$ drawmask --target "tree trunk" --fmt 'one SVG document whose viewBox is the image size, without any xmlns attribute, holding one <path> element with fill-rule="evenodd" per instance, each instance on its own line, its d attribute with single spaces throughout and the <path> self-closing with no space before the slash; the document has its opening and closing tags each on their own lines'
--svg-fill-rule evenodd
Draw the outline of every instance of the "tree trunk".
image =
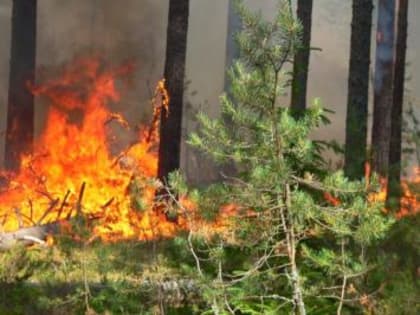
<svg viewBox="0 0 420 315">
<path fill-rule="evenodd" d="M 189 9 L 189 0 L 170 0 L 168 20 L 167 37 L 166 55 L 164 75 L 166 80 L 166 87 L 168 91 L 170 99 L 169 106 L 169 113 L 164 110 L 162 111 L 160 133 L 160 140 L 158 170 L 158 176 L 161 180 L 165 180 L 168 174 L 180 167 L 180 158 L 181 136 L 183 101 L 186 55 Z"/>
<path fill-rule="evenodd" d="M 369 78 L 370 58 L 372 15 L 373 5 L 372 0 L 353 0 L 351 32 L 350 62 L 349 69 L 348 90 L 347 105 L 346 128 L 345 151 L 345 172 L 348 177 L 352 179 L 359 179 L 363 177 L 364 171 L 364 164 L 366 157 L 367 135 L 368 105 Z"/>
<path fill-rule="evenodd" d="M 389 206 L 399 209 L 401 165 L 402 137 L 402 117 L 403 111 L 404 89 L 405 72 L 406 52 L 408 21 L 408 10 L 409 0 L 398 0 L 398 12 L 396 50 L 396 54 L 394 70 L 394 88 L 392 113 L 391 132 L 390 143 L 389 162 L 390 166 L 389 170 L 388 191 L 388 202 Z"/>
<path fill-rule="evenodd" d="M 297 9 L 297 17 L 302 24 L 303 28 L 301 47 L 296 53 L 294 58 L 293 75 L 292 87 L 291 104 L 291 109 L 298 117 L 306 108 L 307 85 L 308 75 L 308 71 L 310 55 L 311 29 L 312 21 L 312 14 L 313 0 L 298 0 Z"/>
<path fill-rule="evenodd" d="M 226 70 L 230 69 L 233 64 L 234 60 L 239 58 L 239 49 L 235 39 L 236 34 L 241 30 L 242 25 L 240 17 L 235 9 L 235 0 L 229 0 L 228 9 L 228 23 L 227 27 L 226 50 L 226 60 L 225 64 Z M 225 74 L 224 87 L 224 92 L 229 92 L 231 84 L 230 80 L 226 72 Z"/>
<path fill-rule="evenodd" d="M 378 7 L 378 16 L 376 42 L 377 40 L 374 91 L 374 105 L 372 135 L 372 151 L 373 155 L 372 164 L 372 169 L 382 177 L 387 178 L 388 174 L 391 128 L 391 118 L 393 99 L 393 85 L 394 43 L 395 0 L 379 0 Z"/>
<path fill-rule="evenodd" d="M 227 72 L 233 65 L 235 61 L 240 57 L 240 53 L 238 45 L 236 41 L 236 35 L 241 31 L 242 27 L 242 22 L 240 17 L 235 7 L 235 0 L 229 0 L 228 7 L 228 20 L 227 27 L 226 50 L 225 70 L 224 87 L 224 92 L 231 98 L 231 81 Z M 230 161 L 225 164 L 221 167 L 219 167 L 219 175 L 222 171 L 222 173 L 228 176 L 232 176 L 232 177 L 237 175 L 237 170 L 234 162 Z M 233 132 L 232 128 L 233 124 L 230 118 L 222 113 L 222 116 L 227 127 L 229 128 L 230 132 Z"/>
<path fill-rule="evenodd" d="M 33 137 L 34 133 L 34 99 L 33 95 L 28 88 L 28 83 L 33 85 L 35 77 L 36 45 L 36 16 L 37 0 L 13 0 L 11 52 L 9 84 L 7 123 L 5 155 L 5 165 L 8 170 L 15 171 L 19 168 L 21 155 L 32 150 Z"/>
</svg>

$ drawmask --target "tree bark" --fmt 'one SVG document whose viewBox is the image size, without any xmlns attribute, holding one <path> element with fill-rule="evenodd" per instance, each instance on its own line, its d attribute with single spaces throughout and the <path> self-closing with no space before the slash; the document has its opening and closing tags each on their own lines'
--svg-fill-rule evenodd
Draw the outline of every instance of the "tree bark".
<svg viewBox="0 0 420 315">
<path fill-rule="evenodd" d="M 158 170 L 158 177 L 162 180 L 166 180 L 168 174 L 180 167 L 181 128 L 182 124 L 183 100 L 185 71 L 187 40 L 189 11 L 189 0 L 170 0 L 168 21 L 166 55 L 164 75 L 166 80 L 166 87 L 170 97 L 169 106 L 169 114 L 166 110 L 162 110 L 160 133 L 160 140 Z"/>
<path fill-rule="evenodd" d="M 378 15 L 376 41 L 376 58 L 374 88 L 374 105 L 372 135 L 372 151 L 373 155 L 372 164 L 372 169 L 385 179 L 388 175 L 389 159 L 391 128 L 391 118 L 393 99 L 393 84 L 394 46 L 394 38 L 395 0 L 379 0 L 378 5 Z"/>
<path fill-rule="evenodd" d="M 11 51 L 8 102 L 7 124 L 5 154 L 5 165 L 8 170 L 14 171 L 18 170 L 20 163 L 20 156 L 24 153 L 30 152 L 32 149 L 34 130 L 34 99 L 33 95 L 28 88 L 28 83 L 33 85 L 35 78 L 36 46 L 36 16 L 37 0 L 14 0 L 12 12 L 12 28 Z"/>
<path fill-rule="evenodd" d="M 297 9 L 297 17 L 302 24 L 303 28 L 301 47 L 296 53 L 294 59 L 292 88 L 291 103 L 291 109 L 298 117 L 306 108 L 307 86 L 310 52 L 311 33 L 312 17 L 313 0 L 298 0 Z"/>
<path fill-rule="evenodd" d="M 364 173 L 364 165 L 366 157 L 367 134 L 369 78 L 371 37 L 373 0 L 353 0 L 351 32 L 351 41 L 347 104 L 346 128 L 345 149 L 345 175 L 352 179 L 359 179 L 363 177 Z"/>
<path fill-rule="evenodd" d="M 394 69 L 394 88 L 392 114 L 390 143 L 389 162 L 390 166 L 389 170 L 388 191 L 388 204 L 392 207 L 399 209 L 400 189 L 401 163 L 402 141 L 402 120 L 404 97 L 405 65 L 406 59 L 407 32 L 408 28 L 408 10 L 409 0 L 399 0 L 398 3 L 397 37 L 396 44 L 396 53 Z"/>
</svg>

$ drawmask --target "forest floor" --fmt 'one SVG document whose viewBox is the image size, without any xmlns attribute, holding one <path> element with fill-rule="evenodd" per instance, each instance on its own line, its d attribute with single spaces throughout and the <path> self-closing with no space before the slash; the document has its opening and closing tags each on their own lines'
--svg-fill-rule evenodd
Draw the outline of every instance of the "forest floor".
<svg viewBox="0 0 420 315">
<path fill-rule="evenodd" d="M 191 314 L 190 306 L 184 305 L 195 301 L 196 290 L 194 282 L 183 276 L 179 256 L 189 256 L 187 252 L 182 255 L 180 251 L 185 251 L 178 243 L 177 239 L 169 240 L 158 240 L 146 242 L 126 241 L 105 244 L 101 242 L 95 242 L 87 245 L 67 239 L 61 241 L 50 247 L 35 246 L 30 248 L 18 247 L 0 256 L 0 314 L 56 315 L 79 314 L 162 314 L 161 309 L 165 308 L 165 314 Z"/>
</svg>

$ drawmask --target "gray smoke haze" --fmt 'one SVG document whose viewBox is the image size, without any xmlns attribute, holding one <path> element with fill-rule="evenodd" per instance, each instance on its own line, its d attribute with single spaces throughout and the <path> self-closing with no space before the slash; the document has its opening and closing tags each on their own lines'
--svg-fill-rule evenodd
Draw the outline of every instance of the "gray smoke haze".
<svg viewBox="0 0 420 315">
<path fill-rule="evenodd" d="M 150 117 L 151 109 L 149 102 L 151 94 L 157 81 L 162 78 L 164 58 L 167 20 L 168 1 L 140 0 L 126 0 L 122 1 L 106 0 L 40 0 L 38 4 L 37 27 L 37 67 L 48 69 L 63 65 L 80 55 L 87 55 L 100 52 L 107 64 L 117 65 L 127 59 L 134 60 L 137 66 L 132 79 L 132 87 L 123 93 L 121 103 L 114 104 L 114 109 L 122 113 L 133 126 L 141 122 L 147 122 Z M 3 43 L 0 47 L 0 109 L 2 114 L 0 124 L 0 130 L 4 131 L 6 124 L 6 109 L 9 69 L 11 18 L 12 0 L 0 0 L 0 27 Z M 44 100 L 36 99 L 36 118 L 35 123 L 36 135 L 42 131 L 44 124 L 45 112 L 47 108 Z M 135 135 L 125 133 L 120 136 L 122 145 L 134 139 Z M 3 162 L 4 137 L 1 137 L 0 148 L 0 157 Z M 37 81 L 45 79 L 38 76 Z"/>
<path fill-rule="evenodd" d="M 38 13 L 37 64 L 46 68 L 70 61 L 74 56 L 97 51 L 101 52 L 109 63 L 117 63 L 128 58 L 134 58 L 139 64 L 134 76 L 133 86 L 124 96 L 120 104 L 115 105 L 115 109 L 121 111 L 131 124 L 148 121 L 151 111 L 149 103 L 151 90 L 163 74 L 168 6 L 169 0 L 38 0 Z M 323 49 L 312 53 L 310 63 L 308 102 L 318 96 L 327 108 L 335 110 L 331 125 L 316 132 L 313 137 L 343 141 L 344 135 L 347 89 L 347 82 L 350 42 L 351 0 L 314 0 L 312 45 Z M 190 0 L 191 6 L 189 27 L 186 77 L 188 84 L 185 96 L 187 103 L 183 134 L 186 135 L 196 127 L 192 118 L 198 109 L 204 109 L 212 115 L 219 114 L 219 96 L 223 91 L 224 82 L 228 0 Z M 0 31 L 3 43 L 0 47 L 0 112 L 0 130 L 5 130 L 5 114 L 9 68 L 11 8 L 12 0 L 0 0 Z M 420 56 L 416 55 L 420 48 L 420 1 L 410 1 L 408 59 L 410 65 L 407 70 L 412 78 L 408 84 L 412 91 L 411 95 L 420 100 Z M 213 178 L 214 172 L 197 156 L 184 144 L 182 150 L 182 165 L 189 178 L 199 181 Z M 253 9 L 260 10 L 268 18 L 272 17 L 278 0 L 245 0 Z M 38 101 L 36 127 L 38 132 L 42 130 L 45 105 Z M 3 157 L 4 137 L 0 137 L 0 161 Z M 126 135 L 122 142 L 129 141 L 131 136 Z"/>
</svg>

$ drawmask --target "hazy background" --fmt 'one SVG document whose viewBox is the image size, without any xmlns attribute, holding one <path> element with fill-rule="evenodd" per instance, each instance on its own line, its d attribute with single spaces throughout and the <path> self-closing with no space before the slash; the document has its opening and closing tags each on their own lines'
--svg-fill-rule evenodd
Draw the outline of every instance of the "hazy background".
<svg viewBox="0 0 420 315">
<path fill-rule="evenodd" d="M 117 63 L 128 58 L 134 58 L 138 64 L 131 89 L 125 93 L 122 101 L 115 108 L 122 112 L 132 124 L 148 121 L 151 111 L 149 101 L 154 85 L 162 77 L 164 61 L 168 7 L 168 0 L 38 0 L 37 66 L 48 67 L 59 65 L 72 59 L 77 55 L 100 51 L 109 63 Z M 320 96 L 324 105 L 336 112 L 331 125 L 316 132 L 314 136 L 342 141 L 344 136 L 350 42 L 351 0 L 314 0 L 312 46 L 323 49 L 312 53 L 310 63 L 308 101 Z M 195 128 L 194 113 L 199 109 L 204 109 L 212 115 L 217 115 L 219 108 L 218 96 L 223 92 L 224 81 L 228 7 L 228 0 L 190 0 L 191 6 L 188 37 L 186 106 L 184 124 L 184 136 Z M 0 32 L 2 40 L 0 49 L 0 132 L 5 130 L 10 48 L 10 28 L 12 0 L 0 0 Z M 408 84 L 412 91 L 410 95 L 420 100 L 420 56 L 416 55 L 420 48 L 420 1 L 410 1 L 408 51 L 407 59 L 410 64 L 407 71 L 411 78 Z M 182 148 L 182 167 L 192 181 L 207 181 L 215 177 L 215 172 L 185 144 Z M 268 19 L 275 11 L 277 0 L 246 0 L 253 9 L 261 9 Z M 42 130 L 45 104 L 37 100 L 37 116 L 36 123 L 37 133 Z M 0 138 L 0 161 L 3 162 L 4 134 Z M 129 141 L 134 135 L 122 134 L 122 143 Z"/>
</svg>

